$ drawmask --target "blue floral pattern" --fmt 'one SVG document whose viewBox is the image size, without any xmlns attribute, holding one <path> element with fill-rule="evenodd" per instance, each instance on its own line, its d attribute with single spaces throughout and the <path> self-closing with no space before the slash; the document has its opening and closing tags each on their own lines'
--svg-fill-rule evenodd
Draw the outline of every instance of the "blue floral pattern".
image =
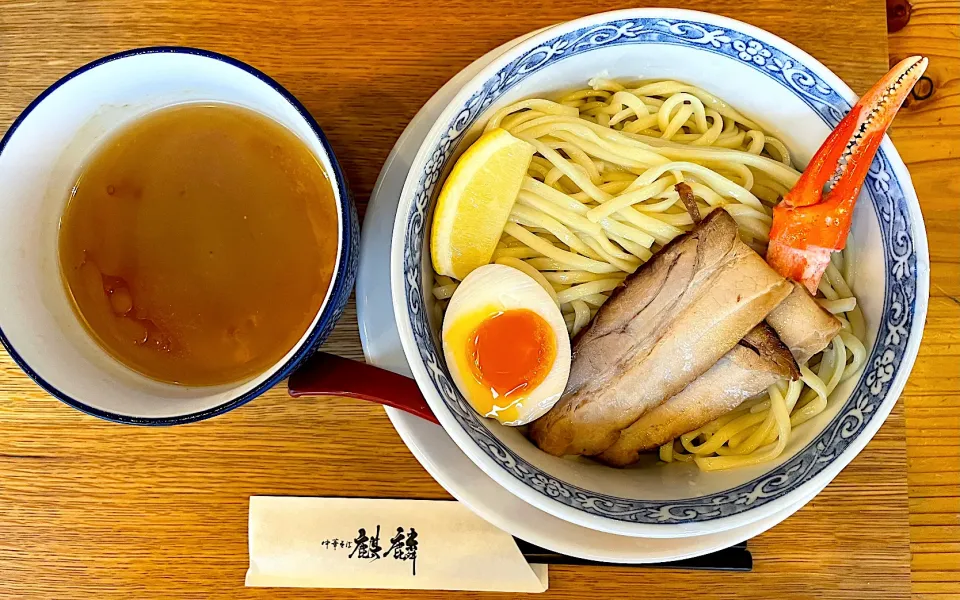
<svg viewBox="0 0 960 600">
<path fill-rule="evenodd" d="M 872 165 L 864 188 L 875 206 L 884 245 L 886 284 L 882 322 L 878 339 L 868 357 L 863 375 L 839 413 L 807 447 L 772 471 L 738 487 L 703 497 L 667 501 L 623 498 L 599 494 L 559 480 L 528 463 L 495 437 L 453 385 L 437 345 L 425 308 L 422 273 L 425 227 L 431 199 L 444 167 L 463 134 L 496 99 L 532 73 L 564 58 L 609 46 L 653 43 L 692 46 L 741 62 L 766 75 L 801 98 L 832 128 L 850 108 L 850 104 L 795 57 L 741 32 L 705 23 L 675 20 L 645 18 L 612 21 L 565 33 L 521 55 L 492 76 L 476 94 L 469 98 L 453 118 L 420 177 L 407 224 L 404 246 L 404 295 L 413 333 L 432 384 L 461 427 L 491 459 L 523 484 L 552 499 L 580 511 L 615 520 L 644 524 L 701 522 L 731 516 L 782 497 L 819 474 L 850 445 L 877 413 L 895 376 L 901 368 L 914 318 L 918 281 L 912 222 L 901 185 L 894 175 L 882 149 Z"/>
<path fill-rule="evenodd" d="M 733 48 L 738 51 L 738 58 L 745 61 L 751 61 L 760 66 L 766 65 L 766 60 L 772 57 L 771 52 L 754 39 L 746 43 L 741 40 L 735 40 L 733 43 Z"/>
</svg>

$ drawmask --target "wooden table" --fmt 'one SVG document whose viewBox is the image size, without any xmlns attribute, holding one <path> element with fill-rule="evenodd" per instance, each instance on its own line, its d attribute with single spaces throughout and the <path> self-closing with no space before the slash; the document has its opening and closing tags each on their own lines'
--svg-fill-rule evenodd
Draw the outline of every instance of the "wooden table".
<svg viewBox="0 0 960 600">
<path fill-rule="evenodd" d="M 903 394 L 906 413 L 910 523 L 912 590 L 916 598 L 960 598 L 960 220 L 956 209 L 960 208 L 960 1 L 916 0 L 910 21 L 905 29 L 889 37 L 891 60 L 923 52 L 931 61 L 927 73 L 933 84 L 933 96 L 921 102 L 912 102 L 898 117 L 892 137 L 910 169 L 924 215 L 929 241 L 932 266 L 930 303 L 923 343 L 911 378 Z"/>
<path fill-rule="evenodd" d="M 402 444 L 380 408 L 348 400 L 292 400 L 281 387 L 247 406 L 211 421 L 172 429 L 123 428 L 82 415 L 46 396 L 0 351 L 0 596 L 23 598 L 245 598 L 249 597 L 440 598 L 440 593 L 246 589 L 241 586 L 246 565 L 247 497 L 257 494 L 448 498 Z M 750 542 L 757 564 L 751 574 L 676 572 L 618 567 L 552 569 L 550 597 L 598 599 L 630 594 L 652 599 L 697 595 L 720 598 L 904 598 L 910 593 L 911 540 L 915 593 L 960 593 L 960 466 L 958 440 L 960 408 L 960 287 L 956 212 L 960 178 L 956 30 L 937 25 L 957 14 L 957 4 L 929 1 L 916 9 L 916 23 L 894 38 L 898 55 L 936 48 L 930 70 L 938 87 L 932 99 L 914 104 L 899 123 L 896 139 L 914 174 L 930 232 L 934 269 L 930 314 L 922 354 L 906 392 L 908 445 L 901 402 L 871 444 L 821 495 L 789 520 Z M 478 55 L 524 32 L 599 10 L 629 6 L 634 3 L 573 0 L 541 7 L 502 0 L 434 2 L 408 0 L 328 1 L 40 1 L 0 0 L 0 132 L 44 87 L 69 70 L 102 55 L 130 47 L 157 44 L 193 45 L 230 54 L 269 72 L 302 100 L 325 129 L 353 186 L 361 213 L 382 163 L 401 130 L 434 90 Z M 717 0 L 710 9 L 763 27 L 813 53 L 861 93 L 886 71 L 888 54 L 883 3 L 878 0 L 796 2 Z M 348 311 L 327 347 L 347 356 L 360 357 L 355 312 Z M 670 4 L 696 8 L 702 4 L 685 0 Z"/>
</svg>

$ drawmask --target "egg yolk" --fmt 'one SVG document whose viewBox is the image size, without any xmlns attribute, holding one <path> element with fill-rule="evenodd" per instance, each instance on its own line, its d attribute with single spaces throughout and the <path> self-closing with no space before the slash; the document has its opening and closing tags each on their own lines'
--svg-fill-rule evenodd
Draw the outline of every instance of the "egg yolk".
<svg viewBox="0 0 960 600">
<path fill-rule="evenodd" d="M 528 309 L 516 309 L 496 313 L 484 319 L 467 339 L 467 357 L 474 377 L 479 384 L 491 390 L 493 398 L 516 396 L 539 385 L 546 377 L 550 371 L 556 357 L 556 343 L 553 329 L 540 315 Z"/>
</svg>

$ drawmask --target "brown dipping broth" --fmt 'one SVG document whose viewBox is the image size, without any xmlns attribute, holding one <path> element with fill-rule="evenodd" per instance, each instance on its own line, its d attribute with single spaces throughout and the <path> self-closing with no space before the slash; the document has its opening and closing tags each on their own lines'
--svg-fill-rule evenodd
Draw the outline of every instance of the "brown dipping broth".
<svg viewBox="0 0 960 600">
<path fill-rule="evenodd" d="M 338 216 L 332 185 L 324 170 L 306 144 L 281 125 L 251 110 L 224 104 L 186 104 L 158 110 L 124 128 L 95 151 L 81 171 L 60 222 L 59 257 L 64 283 L 78 317 L 99 344 L 124 365 L 158 381 L 188 385 L 216 385 L 253 378 L 280 360 L 307 331 L 323 302 L 335 267 L 338 242 Z"/>
</svg>

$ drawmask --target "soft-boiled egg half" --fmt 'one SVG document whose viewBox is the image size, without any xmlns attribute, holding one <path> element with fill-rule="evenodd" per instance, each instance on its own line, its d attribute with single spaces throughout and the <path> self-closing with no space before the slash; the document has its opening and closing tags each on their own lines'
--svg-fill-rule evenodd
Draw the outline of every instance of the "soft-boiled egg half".
<svg viewBox="0 0 960 600">
<path fill-rule="evenodd" d="M 524 425 L 542 416 L 558 401 L 566 386 L 571 362 L 570 343 L 562 314 L 554 299 L 531 277 L 514 268 L 490 263 L 476 269 L 466 276 L 453 295 L 445 313 L 441 336 L 447 366 L 458 389 L 479 414 L 512 426 Z"/>
</svg>

